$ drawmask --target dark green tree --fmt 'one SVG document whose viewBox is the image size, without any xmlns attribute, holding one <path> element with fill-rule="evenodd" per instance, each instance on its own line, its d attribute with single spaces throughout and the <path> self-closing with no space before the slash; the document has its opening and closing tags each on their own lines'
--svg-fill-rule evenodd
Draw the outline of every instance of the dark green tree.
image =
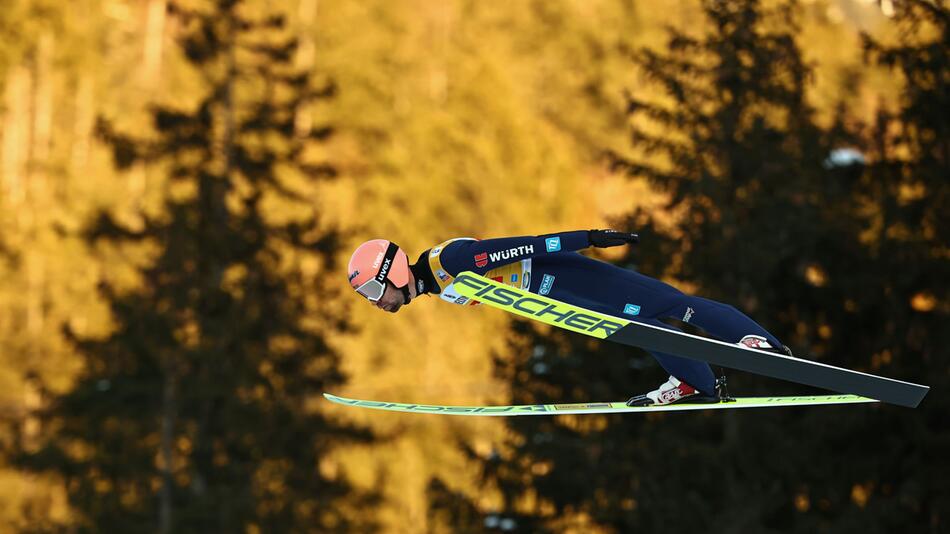
<svg viewBox="0 0 950 534">
<path fill-rule="evenodd" d="M 894 22 L 899 32 L 898 42 L 886 44 L 864 36 L 868 61 L 891 70 L 904 84 L 897 110 L 882 112 L 869 130 L 863 145 L 870 162 L 851 191 L 855 199 L 855 218 L 861 223 L 862 233 L 851 237 L 862 242 L 861 255 L 849 270 L 846 264 L 831 278 L 846 282 L 845 305 L 849 313 L 840 318 L 841 330 L 861 333 L 841 345 L 864 359 L 864 365 L 890 375 L 912 378 L 930 385 L 933 390 L 916 411 L 887 410 L 867 435 L 867 439 L 885 439 L 893 444 L 886 459 L 865 458 L 876 469 L 868 475 L 868 510 L 873 512 L 869 520 L 886 521 L 895 528 L 937 533 L 950 528 L 950 488 L 945 482 L 950 476 L 950 465 L 943 452 L 950 441 L 950 429 L 942 421 L 950 406 L 950 399 L 940 393 L 950 387 L 950 366 L 945 355 L 950 336 L 946 326 L 950 316 L 950 247 L 950 116 L 945 112 L 950 104 L 950 11 L 945 0 L 915 0 L 895 4 Z"/>
<path fill-rule="evenodd" d="M 666 275 L 695 284 L 699 294 L 738 305 L 803 355 L 839 365 L 946 387 L 947 364 L 938 356 L 949 340 L 943 328 L 948 312 L 947 206 L 947 52 L 947 10 L 926 1 L 901 5 L 896 22 L 905 28 L 906 43 L 892 48 L 868 40 L 868 56 L 901 72 L 908 83 L 899 114 L 883 117 L 871 136 L 840 123 L 826 131 L 817 126 L 805 96 L 810 72 L 795 42 L 795 6 L 764 9 L 757 1 L 709 2 L 704 7 L 713 29 L 701 39 L 673 31 L 665 51 L 638 50 L 632 56 L 647 78 L 661 85 L 669 98 L 662 103 L 629 95 L 633 153 L 613 156 L 615 163 L 669 195 L 668 209 L 680 217 L 673 233 L 662 235 L 651 213 L 635 212 L 616 225 L 641 230 L 642 243 L 623 263 L 653 276 Z M 615 532 L 666 529 L 731 532 L 889 532 L 904 528 L 936 533 L 945 527 L 947 461 L 938 453 L 948 434 L 938 421 L 947 401 L 932 394 L 917 411 L 886 406 L 626 417 L 520 418 L 508 421 L 514 436 L 506 448 L 484 461 L 486 482 L 502 490 L 506 505 L 495 513 L 515 519 L 517 531 L 552 532 L 574 511 Z M 511 386 L 513 403 L 593 401 L 624 398 L 627 394 L 654 387 L 662 378 L 647 356 L 558 332 L 537 333 L 532 325 L 520 323 L 513 332 L 512 352 L 526 356 L 496 367 Z M 801 387 L 729 372 L 734 394 L 802 392 Z M 841 165 L 830 149 L 849 145 L 863 149 L 870 164 Z M 541 504 L 526 512 L 514 504 L 530 494 Z M 456 501 L 445 509 L 465 510 Z"/>
<path fill-rule="evenodd" d="M 83 359 L 83 370 L 72 390 L 62 395 L 49 394 L 47 407 L 36 415 L 42 423 L 41 444 L 20 454 L 23 468 L 61 475 L 78 519 L 78 532 L 372 532 L 374 520 L 360 510 L 377 497 L 356 491 L 343 478 L 321 468 L 321 460 L 339 443 L 371 441 L 369 431 L 336 423 L 312 407 L 321 392 L 341 383 L 337 354 L 326 343 L 325 332 L 347 328 L 346 323 L 312 302 L 334 297 L 318 278 L 303 275 L 302 263 L 310 261 L 321 272 L 331 271 L 339 237 L 312 210 L 312 184 L 335 177 L 333 167 L 313 157 L 315 147 L 330 134 L 330 127 L 301 130 L 295 121 L 297 114 L 333 96 L 333 85 L 293 68 L 294 45 L 280 17 L 250 17 L 239 0 L 218 0 L 201 9 L 169 5 L 181 28 L 180 45 L 208 90 L 194 109 L 154 108 L 155 139 L 150 141 L 117 132 L 104 120 L 99 131 L 111 145 L 120 168 L 145 159 L 168 169 L 169 191 L 161 214 L 144 213 L 141 228 L 126 227 L 104 212 L 85 232 L 91 244 L 154 250 L 153 258 L 140 271 L 140 288 L 123 291 L 105 283 L 101 290 L 110 303 L 116 328 L 104 339 L 82 338 L 70 332 Z M 287 221 L 284 210 L 310 213 Z"/>
</svg>

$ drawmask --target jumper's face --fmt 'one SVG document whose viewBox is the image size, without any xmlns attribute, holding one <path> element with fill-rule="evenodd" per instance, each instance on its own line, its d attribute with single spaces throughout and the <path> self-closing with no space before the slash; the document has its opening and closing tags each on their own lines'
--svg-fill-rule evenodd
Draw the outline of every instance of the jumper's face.
<svg viewBox="0 0 950 534">
<path fill-rule="evenodd" d="M 381 298 L 376 302 L 371 304 L 385 311 L 393 313 L 397 312 L 403 305 L 404 301 L 403 292 L 394 286 L 391 281 L 386 280 L 386 288 Z"/>
</svg>

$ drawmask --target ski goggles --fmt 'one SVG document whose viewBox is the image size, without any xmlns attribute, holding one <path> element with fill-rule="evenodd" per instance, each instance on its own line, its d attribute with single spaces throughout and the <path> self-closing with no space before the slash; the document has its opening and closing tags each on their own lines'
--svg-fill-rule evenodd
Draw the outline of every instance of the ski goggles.
<svg viewBox="0 0 950 534">
<path fill-rule="evenodd" d="M 363 296 L 371 302 L 375 303 L 379 301 L 385 292 L 386 287 L 385 283 L 378 281 L 374 278 L 357 287 L 356 290 L 359 294 Z"/>
<path fill-rule="evenodd" d="M 371 279 L 356 287 L 357 292 L 371 302 L 376 303 L 383 297 L 386 289 L 386 282 L 390 270 L 393 265 L 396 255 L 399 249 L 397 245 L 390 243 L 382 260 L 379 272 Z"/>
</svg>

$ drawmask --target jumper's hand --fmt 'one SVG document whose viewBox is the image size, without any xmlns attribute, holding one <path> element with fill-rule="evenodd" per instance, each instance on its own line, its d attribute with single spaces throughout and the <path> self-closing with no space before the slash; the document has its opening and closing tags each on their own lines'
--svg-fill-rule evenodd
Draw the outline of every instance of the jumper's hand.
<svg viewBox="0 0 950 534">
<path fill-rule="evenodd" d="M 605 229 L 607 230 L 592 230 L 588 231 L 590 244 L 595 247 L 604 248 L 629 244 L 634 244 L 639 242 L 639 238 L 637 234 Z"/>
</svg>

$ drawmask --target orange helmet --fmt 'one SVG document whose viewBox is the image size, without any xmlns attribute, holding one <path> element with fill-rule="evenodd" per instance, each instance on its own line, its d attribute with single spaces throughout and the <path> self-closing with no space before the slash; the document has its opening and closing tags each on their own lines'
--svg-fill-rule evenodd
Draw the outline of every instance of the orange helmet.
<svg viewBox="0 0 950 534">
<path fill-rule="evenodd" d="M 396 244 L 384 239 L 374 239 L 361 244 L 351 256 L 348 266 L 348 275 L 351 286 L 359 293 L 372 302 L 379 301 L 385 291 L 387 279 L 408 294 L 409 274 L 409 264 L 407 255 Z"/>
</svg>

